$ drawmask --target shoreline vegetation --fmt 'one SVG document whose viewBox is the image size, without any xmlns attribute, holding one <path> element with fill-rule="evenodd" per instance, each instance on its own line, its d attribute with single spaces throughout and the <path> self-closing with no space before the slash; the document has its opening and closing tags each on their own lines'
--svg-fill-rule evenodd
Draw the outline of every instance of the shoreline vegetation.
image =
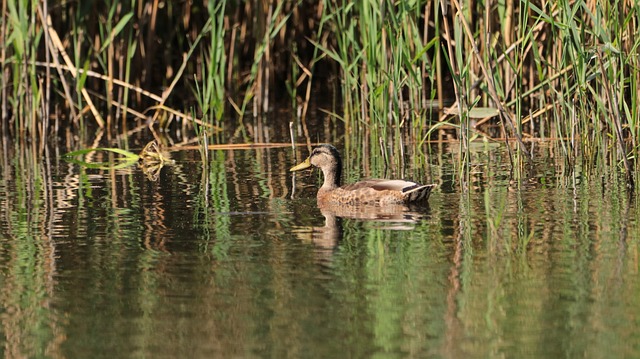
<svg viewBox="0 0 640 359">
<path fill-rule="evenodd" d="M 321 109 L 323 116 L 341 122 L 345 129 L 345 144 L 382 158 L 385 165 L 413 146 L 421 154 L 428 143 L 452 137 L 459 143 L 460 178 L 470 175 L 470 143 L 483 140 L 506 143 L 515 172 L 530 160 L 531 142 L 554 140 L 567 164 L 598 174 L 614 169 L 625 177 L 628 187 L 633 188 L 638 165 L 640 70 L 640 6 L 633 0 L 483 1 L 457 0 L 443 1 L 421 0 L 406 1 L 276 0 L 165 2 L 116 1 L 52 2 L 44 0 L 3 1 L 0 22 L 0 61 L 2 65 L 0 85 L 2 143 L 9 141 L 24 149 L 28 143 L 41 153 L 47 143 L 61 143 L 70 133 L 83 134 L 91 127 L 106 132 L 106 139 L 144 125 L 154 130 L 169 130 L 179 121 L 191 129 L 199 144 L 241 142 L 218 134 L 220 129 L 242 134 L 245 117 L 259 118 L 278 106 L 291 107 L 292 118 L 287 118 L 301 142 L 313 143 L 306 126 L 310 104 L 320 93 L 333 100 L 334 107 Z"/>
</svg>

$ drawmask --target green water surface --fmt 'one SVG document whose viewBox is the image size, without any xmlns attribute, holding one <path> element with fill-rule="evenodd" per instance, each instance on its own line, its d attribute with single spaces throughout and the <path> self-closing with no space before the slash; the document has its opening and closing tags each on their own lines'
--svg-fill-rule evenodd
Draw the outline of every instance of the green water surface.
<svg viewBox="0 0 640 359">
<path fill-rule="evenodd" d="M 157 181 L 151 181 L 137 168 L 113 171 L 84 169 L 59 159 L 39 164 L 2 163 L 0 175 L 0 357 L 102 358 L 249 358 L 253 357 L 294 358 L 475 358 L 640 357 L 640 289 L 637 205 L 621 185 L 575 175 L 570 179 L 558 176 L 553 164 L 541 163 L 537 172 L 515 184 L 501 162 L 486 153 L 477 156 L 486 159 L 473 174 L 468 192 L 460 188 L 443 154 L 426 172 L 437 186 L 428 206 L 413 214 L 383 221 L 352 218 L 325 218 L 314 202 L 317 175 L 299 174 L 294 187 L 288 168 L 295 162 L 290 148 L 210 152 L 209 166 L 204 168 L 197 152 L 175 153 L 176 165 L 163 168 Z"/>
</svg>

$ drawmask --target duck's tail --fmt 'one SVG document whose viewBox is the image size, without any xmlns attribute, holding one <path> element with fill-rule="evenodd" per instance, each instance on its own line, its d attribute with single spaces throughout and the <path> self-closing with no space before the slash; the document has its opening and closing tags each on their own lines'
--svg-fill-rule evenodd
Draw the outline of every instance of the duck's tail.
<svg viewBox="0 0 640 359">
<path fill-rule="evenodd" d="M 417 184 L 414 186 L 407 187 L 402 190 L 405 203 L 418 203 L 427 201 L 433 188 L 435 188 L 437 184 L 433 184 L 425 185 Z"/>
</svg>

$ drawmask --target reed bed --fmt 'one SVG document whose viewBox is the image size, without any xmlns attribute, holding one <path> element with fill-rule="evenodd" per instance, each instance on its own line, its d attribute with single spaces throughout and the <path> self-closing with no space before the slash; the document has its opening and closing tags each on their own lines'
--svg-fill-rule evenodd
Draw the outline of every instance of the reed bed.
<svg viewBox="0 0 640 359">
<path fill-rule="evenodd" d="M 640 78 L 638 52 L 640 7 L 632 0 L 483 1 L 453 0 L 448 2 L 428 0 L 400 1 L 282 0 L 163 2 L 111 1 L 54 3 L 44 0 L 3 1 L 0 28 L 1 93 L 3 142 L 13 138 L 32 143 L 40 154 L 47 143 L 64 141 L 64 132 L 87 133 L 87 128 L 102 128 L 108 140 L 146 122 L 154 129 L 171 129 L 175 122 L 198 127 L 193 134 L 218 143 L 230 142 L 230 137 L 207 135 L 222 127 L 242 134 L 245 116 L 259 117 L 280 106 L 292 107 L 292 120 L 309 143 L 315 140 L 305 127 L 310 102 L 329 91 L 340 100 L 323 111 L 344 124 L 346 147 L 362 150 L 378 166 L 401 168 L 407 155 L 424 155 L 430 142 L 454 139 L 459 145 L 460 178 L 469 177 L 471 143 L 477 140 L 506 142 L 515 174 L 531 159 L 531 144 L 542 139 L 559 141 L 567 166 L 580 166 L 598 174 L 605 168 L 618 168 L 632 187 L 637 167 L 640 111 L 638 104 Z"/>
</svg>

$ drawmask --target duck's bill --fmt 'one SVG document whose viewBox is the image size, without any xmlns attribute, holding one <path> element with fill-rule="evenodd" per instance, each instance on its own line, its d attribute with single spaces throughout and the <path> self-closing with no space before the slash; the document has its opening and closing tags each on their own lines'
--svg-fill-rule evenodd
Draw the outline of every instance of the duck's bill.
<svg viewBox="0 0 640 359">
<path fill-rule="evenodd" d="M 290 169 L 291 172 L 293 172 L 309 168 L 310 167 L 311 167 L 310 159 L 308 157 L 305 161 L 291 168 Z"/>
</svg>

